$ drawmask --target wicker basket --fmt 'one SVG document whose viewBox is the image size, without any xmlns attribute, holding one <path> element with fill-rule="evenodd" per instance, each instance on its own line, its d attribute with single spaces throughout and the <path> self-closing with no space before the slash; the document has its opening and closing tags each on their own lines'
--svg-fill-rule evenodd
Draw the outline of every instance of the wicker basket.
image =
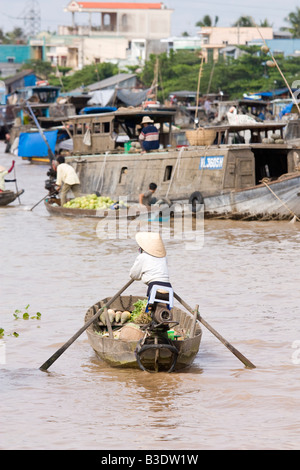
<svg viewBox="0 0 300 470">
<path fill-rule="evenodd" d="M 212 129 L 204 128 L 199 128 L 195 130 L 186 131 L 186 136 L 191 146 L 205 146 L 212 145 L 216 137 L 216 131 Z"/>
</svg>

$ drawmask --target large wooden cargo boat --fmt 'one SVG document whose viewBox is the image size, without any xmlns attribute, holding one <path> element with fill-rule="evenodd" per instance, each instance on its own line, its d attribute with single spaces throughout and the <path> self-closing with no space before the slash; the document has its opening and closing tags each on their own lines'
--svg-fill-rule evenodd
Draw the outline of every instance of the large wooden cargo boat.
<svg viewBox="0 0 300 470">
<path fill-rule="evenodd" d="M 103 195 L 114 197 L 127 197 L 128 201 L 138 202 L 138 194 L 147 190 L 150 182 L 155 182 L 158 186 L 158 197 L 166 197 L 172 201 L 189 202 L 191 206 L 204 205 L 204 212 L 207 217 L 219 217 L 269 219 L 284 219 L 295 215 L 300 218 L 299 180 L 300 174 L 300 148 L 284 140 L 284 123 L 247 123 L 242 125 L 211 127 L 202 130 L 203 134 L 210 134 L 210 140 L 190 140 L 191 144 L 177 145 L 180 133 L 174 133 L 173 122 L 174 114 L 169 112 L 119 110 L 115 112 L 99 115 L 77 116 L 71 119 L 66 123 L 73 134 L 73 155 L 66 160 L 74 166 L 79 176 L 83 193 L 98 191 Z M 138 145 L 138 135 L 137 126 L 147 113 L 160 128 L 160 150 L 148 153 L 142 153 Z M 116 135 L 120 137 L 122 132 L 123 142 L 117 142 Z"/>
</svg>

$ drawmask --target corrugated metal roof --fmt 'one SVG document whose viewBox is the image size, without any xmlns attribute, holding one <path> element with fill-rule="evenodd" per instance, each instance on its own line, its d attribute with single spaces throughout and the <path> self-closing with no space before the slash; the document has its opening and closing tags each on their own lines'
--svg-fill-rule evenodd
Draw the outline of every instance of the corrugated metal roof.
<svg viewBox="0 0 300 470">
<path fill-rule="evenodd" d="M 103 89 L 106 88 L 119 85 L 123 82 L 136 77 L 136 75 L 134 74 L 129 74 L 121 73 L 95 83 L 86 86 L 86 87 L 90 92 Z M 72 91 L 72 93 L 80 91 L 82 91 L 81 87 L 78 88 Z"/>
<path fill-rule="evenodd" d="M 89 90 L 92 91 L 94 90 L 106 88 L 111 86 L 118 85 L 123 82 L 136 77 L 136 75 L 134 74 L 118 74 L 88 86 Z"/>
<path fill-rule="evenodd" d="M 4 80 L 6 86 L 9 85 L 22 78 L 29 75 L 34 74 L 36 75 L 32 69 L 26 69 L 28 70 L 24 70 L 18 73 L 12 77 L 10 77 Z"/>
</svg>

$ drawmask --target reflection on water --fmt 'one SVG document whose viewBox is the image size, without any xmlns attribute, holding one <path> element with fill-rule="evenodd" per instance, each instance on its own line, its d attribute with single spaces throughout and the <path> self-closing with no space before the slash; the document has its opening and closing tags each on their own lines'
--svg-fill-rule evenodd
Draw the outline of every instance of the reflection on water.
<svg viewBox="0 0 300 470">
<path fill-rule="evenodd" d="M 49 216 L 42 204 L 28 211 L 44 194 L 45 168 L 17 161 L 18 184 L 25 189 L 21 206 L 16 202 L 11 208 L 0 208 L 0 231 L 2 274 L 0 289 L 1 300 L 0 325 L 8 334 L 17 330 L 19 337 L 5 335 L 6 363 L 0 365 L 0 398 L 2 404 L 0 438 L 0 449 L 236 449 L 299 449 L 299 399 L 298 384 L 300 373 L 297 351 L 293 346 L 300 339 L 299 324 L 300 313 L 299 266 L 300 225 L 286 222 L 260 222 L 205 221 L 203 245 L 195 250 L 188 250 L 183 240 L 170 237 L 165 239 L 172 282 L 176 292 L 192 307 L 198 304 L 203 318 L 258 367 L 250 371 L 223 345 L 203 327 L 203 337 L 200 349 L 193 366 L 186 371 L 170 374 L 149 374 L 138 370 L 114 369 L 98 360 L 88 343 L 85 333 L 74 342 L 46 373 L 39 370 L 40 365 L 81 328 L 86 310 L 97 301 L 115 293 L 127 282 L 129 270 L 137 254 L 137 246 L 132 238 L 102 240 L 97 237 L 97 222 L 90 220 L 73 220 Z M 29 304 L 30 313 L 42 312 L 41 320 L 16 320 L 13 315 L 16 309 L 23 309 Z M 145 287 L 136 281 L 129 290 L 132 294 L 145 295 Z M 8 156 L 1 156 L 1 166 L 10 161 Z"/>
</svg>

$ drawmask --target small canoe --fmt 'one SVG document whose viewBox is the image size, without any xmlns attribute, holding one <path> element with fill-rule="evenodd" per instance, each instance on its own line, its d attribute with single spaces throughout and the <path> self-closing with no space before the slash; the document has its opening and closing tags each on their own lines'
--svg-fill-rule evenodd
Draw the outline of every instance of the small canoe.
<svg viewBox="0 0 300 470">
<path fill-rule="evenodd" d="M 45 206 L 47 210 L 51 215 L 60 216 L 80 218 L 92 218 L 101 219 L 105 218 L 118 219 L 125 219 L 132 220 L 139 216 L 139 212 L 132 211 L 132 215 L 129 208 L 114 210 L 116 209 L 82 209 L 63 207 L 60 206 L 60 199 L 54 198 L 49 198 L 44 201 Z"/>
<path fill-rule="evenodd" d="M 195 322 L 192 314 L 173 306 L 172 311 L 173 327 L 171 322 L 169 333 L 165 332 L 163 334 L 151 333 L 150 325 L 135 325 L 129 321 L 123 325 L 115 322 L 111 323 L 113 335 L 109 336 L 108 329 L 99 318 L 86 329 L 89 343 L 99 358 L 111 366 L 127 368 L 137 368 L 151 372 L 170 372 L 183 369 L 190 366 L 194 360 L 199 350 L 202 335 L 202 331 L 199 320 Z M 146 298 L 134 296 L 121 296 L 111 304 L 110 308 L 116 311 L 127 311 L 132 312 L 135 303 Z M 91 319 L 100 308 L 106 305 L 110 298 L 105 298 L 89 308 L 85 316 L 85 322 Z M 122 336 L 122 331 L 128 331 L 131 325 L 133 333 Z"/>
<path fill-rule="evenodd" d="M 15 192 L 7 190 L 0 193 L 0 206 L 5 206 L 13 202 L 17 198 L 24 193 L 24 190 L 21 190 L 17 192 Z"/>
</svg>

